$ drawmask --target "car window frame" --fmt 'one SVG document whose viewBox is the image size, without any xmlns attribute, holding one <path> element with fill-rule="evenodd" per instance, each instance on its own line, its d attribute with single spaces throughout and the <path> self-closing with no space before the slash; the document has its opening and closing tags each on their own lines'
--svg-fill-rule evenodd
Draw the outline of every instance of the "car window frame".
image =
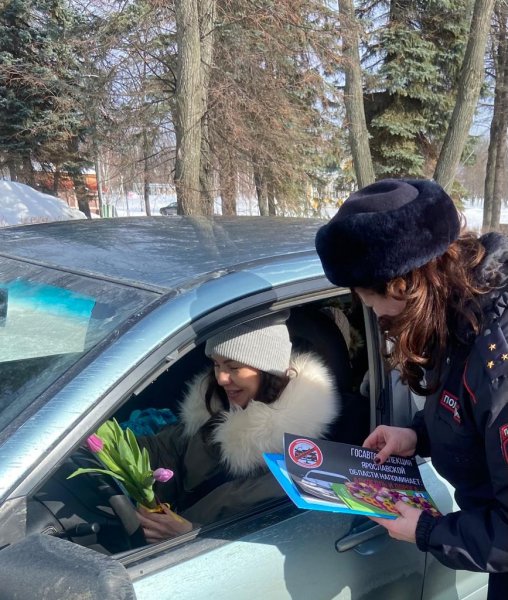
<svg viewBox="0 0 508 600">
<path fill-rule="evenodd" d="M 186 561 L 221 545 L 237 541 L 241 536 L 260 531 L 264 528 L 274 524 L 274 514 L 284 515 L 285 520 L 302 512 L 293 505 L 289 498 L 279 498 L 261 505 L 246 513 L 223 521 L 216 522 L 173 540 L 168 540 L 147 548 L 135 549 L 117 557 L 127 569 L 133 580 L 147 576 L 147 572 L 160 570 L 163 566 L 167 568 L 183 560 L 176 550 L 181 549 Z M 271 312 L 312 303 L 325 299 L 338 297 L 349 293 L 348 289 L 332 287 L 327 283 L 323 290 L 302 291 L 300 283 L 281 286 L 278 290 L 286 292 L 279 300 L 272 302 L 269 298 L 273 290 L 263 292 L 227 305 L 209 313 L 194 323 L 200 325 L 200 332 L 192 345 L 186 340 L 183 349 L 187 352 L 200 345 L 206 338 L 245 320 L 246 312 L 251 320 L 266 313 L 269 307 Z M 144 383 L 140 383 L 137 392 L 141 392 L 155 378 L 149 377 Z M 159 374 L 172 366 L 167 365 L 156 369 Z M 239 309 L 232 316 L 232 306 Z M 142 566 L 138 564 L 139 559 L 143 561 Z M 230 536 L 235 531 L 235 537 Z M 249 302 L 255 298 L 255 302 Z"/>
<path fill-rule="evenodd" d="M 337 290 L 322 275 L 284 283 L 239 297 L 230 302 L 223 302 L 219 305 L 204 312 L 195 319 L 176 329 L 159 340 L 155 349 L 136 359 L 136 364 L 127 370 L 104 391 L 100 396 L 92 398 L 91 405 L 85 414 L 80 414 L 79 421 L 74 423 L 72 429 L 65 432 L 49 446 L 45 447 L 45 453 L 38 462 L 2 495 L 3 501 L 16 495 L 29 495 L 78 445 L 84 438 L 95 430 L 98 424 L 110 417 L 115 411 L 141 383 L 155 379 L 153 373 L 171 365 L 178 357 L 203 341 L 213 330 L 217 321 L 222 321 L 225 327 L 233 325 L 231 318 L 232 311 L 236 316 L 237 321 L 258 316 L 271 304 L 278 309 L 283 307 L 287 301 L 297 304 L 306 299 L 317 299 L 336 296 Z M 148 308 L 146 316 L 152 323 L 158 319 L 157 308 L 161 308 L 163 312 L 161 319 L 167 319 L 165 303 L 170 308 L 174 295 L 169 295 Z M 96 348 L 94 360 L 90 359 L 85 365 L 88 370 L 100 369 L 100 347 Z M 135 326 L 142 326 L 142 320 L 137 320 L 124 330 L 122 337 L 139 335 Z M 61 381 L 57 389 L 64 397 L 67 390 Z M 106 350 L 114 350 L 115 344 L 109 343 Z M 72 389 L 77 387 L 72 379 L 69 384 Z M 43 402 L 42 397 L 37 405 L 39 409 Z M 82 369 L 84 363 L 79 362 Z"/>
<path fill-rule="evenodd" d="M 87 413 L 76 427 L 66 435 L 39 468 L 19 485 L 9 498 L 20 496 L 28 497 L 57 466 L 67 456 L 73 452 L 80 442 L 96 428 L 98 424 L 110 417 L 133 393 L 138 394 L 157 377 L 172 366 L 175 362 L 204 341 L 207 337 L 246 319 L 252 319 L 265 314 L 269 310 L 273 312 L 294 306 L 299 306 L 346 294 L 350 290 L 333 287 L 323 276 L 315 279 L 294 282 L 243 297 L 210 311 L 166 338 L 157 349 L 145 357 Z M 146 575 L 146 568 L 157 570 L 162 560 L 166 568 L 174 563 L 216 547 L 218 539 L 232 542 L 243 536 L 273 524 L 273 511 L 288 518 L 299 512 L 289 499 L 284 498 L 268 502 L 265 506 L 234 518 L 212 524 L 181 537 L 152 546 L 132 549 L 118 556 L 118 560 L 131 570 L 134 578 Z M 236 537 L 231 537 L 232 532 L 237 532 Z"/>
</svg>

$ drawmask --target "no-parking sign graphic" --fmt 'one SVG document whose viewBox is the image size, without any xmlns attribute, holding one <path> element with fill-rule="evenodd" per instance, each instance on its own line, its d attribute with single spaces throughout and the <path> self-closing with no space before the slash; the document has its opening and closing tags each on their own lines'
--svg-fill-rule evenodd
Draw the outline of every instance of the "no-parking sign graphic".
<svg viewBox="0 0 508 600">
<path fill-rule="evenodd" d="M 302 467 L 310 469 L 314 469 L 320 466 L 323 461 L 323 456 L 322 452 L 315 442 L 304 438 L 298 438 L 291 442 L 288 448 L 288 452 L 289 456 L 294 463 Z"/>
</svg>

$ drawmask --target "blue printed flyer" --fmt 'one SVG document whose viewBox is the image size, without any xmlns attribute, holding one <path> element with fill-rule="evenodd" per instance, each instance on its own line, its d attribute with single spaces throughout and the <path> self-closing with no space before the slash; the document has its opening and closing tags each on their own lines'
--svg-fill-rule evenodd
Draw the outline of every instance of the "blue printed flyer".
<svg viewBox="0 0 508 600">
<path fill-rule="evenodd" d="M 392 456 L 381 466 L 373 462 L 377 452 L 358 446 L 325 440 L 320 440 L 285 433 L 284 438 L 284 454 L 265 454 L 264 458 L 269 468 L 289 497 L 299 508 L 391 518 L 396 518 L 398 514 L 394 504 L 399 500 L 435 515 L 440 514 L 425 488 L 415 458 Z"/>
</svg>

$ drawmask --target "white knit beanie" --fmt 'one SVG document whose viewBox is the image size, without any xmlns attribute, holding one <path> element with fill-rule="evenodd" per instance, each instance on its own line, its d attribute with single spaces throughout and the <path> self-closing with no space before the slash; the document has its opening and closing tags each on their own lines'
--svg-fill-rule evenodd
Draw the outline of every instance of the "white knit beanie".
<svg viewBox="0 0 508 600">
<path fill-rule="evenodd" d="M 207 340 L 205 350 L 206 356 L 217 355 L 275 375 L 284 375 L 289 367 L 292 346 L 287 327 L 285 323 L 286 317 L 279 314 L 265 317 L 233 327 Z"/>
</svg>

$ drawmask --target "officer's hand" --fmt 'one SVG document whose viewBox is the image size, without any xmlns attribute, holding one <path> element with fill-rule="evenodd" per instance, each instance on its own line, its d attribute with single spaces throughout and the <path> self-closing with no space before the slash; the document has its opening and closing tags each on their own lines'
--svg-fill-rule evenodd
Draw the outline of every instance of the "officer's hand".
<svg viewBox="0 0 508 600">
<path fill-rule="evenodd" d="M 398 540 L 415 543 L 415 534 L 418 521 L 423 511 L 407 505 L 403 501 L 398 501 L 395 506 L 400 515 L 397 519 L 389 519 L 373 517 L 369 517 L 370 519 L 383 526 L 387 529 L 390 536 L 391 537 Z"/>
<path fill-rule="evenodd" d="M 375 459 L 376 463 L 381 464 L 385 462 L 390 455 L 409 456 L 413 456 L 416 450 L 417 438 L 416 433 L 413 429 L 380 425 L 364 440 L 363 446 L 377 452 Z"/>
</svg>

